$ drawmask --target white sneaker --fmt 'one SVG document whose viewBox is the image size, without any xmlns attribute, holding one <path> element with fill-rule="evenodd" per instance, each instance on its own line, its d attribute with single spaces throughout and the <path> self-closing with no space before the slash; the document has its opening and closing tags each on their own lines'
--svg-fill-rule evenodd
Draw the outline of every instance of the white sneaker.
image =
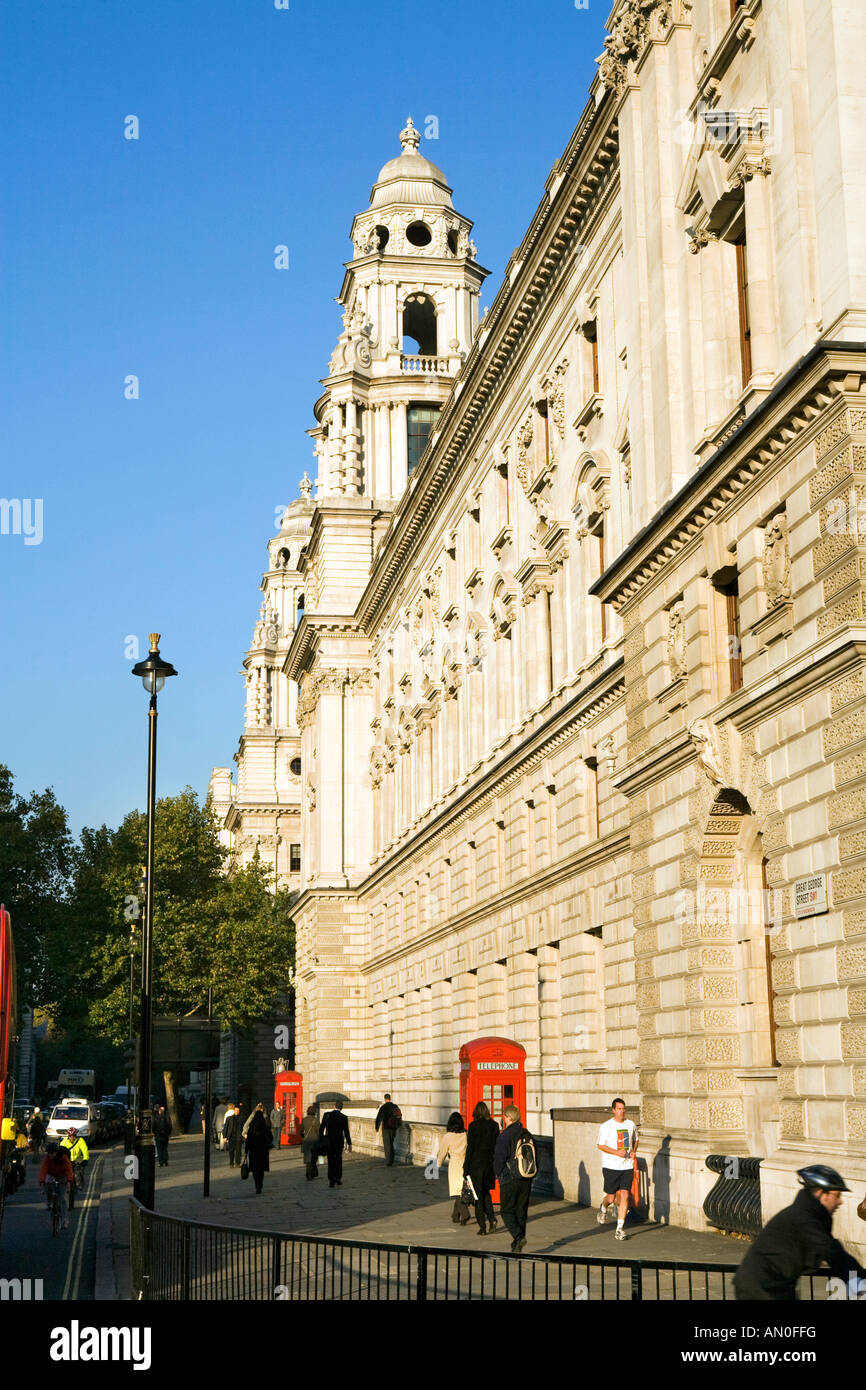
<svg viewBox="0 0 866 1390">
<path fill-rule="evenodd" d="M 605 1224 L 609 1207 L 602 1203 L 598 1209 L 597 1218 L 597 1222 L 601 1225 Z"/>
<path fill-rule="evenodd" d="M 628 1237 L 625 1232 L 623 1228 L 617 1228 L 615 1235 L 615 1239 L 624 1241 L 628 1239 Z"/>
</svg>

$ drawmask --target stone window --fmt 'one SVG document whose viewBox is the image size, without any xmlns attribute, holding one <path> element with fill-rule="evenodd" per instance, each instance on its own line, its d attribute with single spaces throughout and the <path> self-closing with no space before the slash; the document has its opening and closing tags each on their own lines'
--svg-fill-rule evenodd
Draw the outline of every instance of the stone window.
<svg viewBox="0 0 866 1390">
<path fill-rule="evenodd" d="M 428 439 L 439 412 L 439 405 L 409 404 L 407 415 L 408 456 L 408 472 L 410 476 L 418 463 L 427 445 Z"/>
<path fill-rule="evenodd" d="M 299 873 L 301 870 L 301 844 L 290 844 L 290 873 Z"/>
<path fill-rule="evenodd" d="M 429 245 L 432 239 L 432 233 L 428 225 L 422 221 L 417 221 L 410 224 L 406 229 L 406 239 L 412 246 L 423 247 Z"/>
<path fill-rule="evenodd" d="M 293 757 L 290 762 L 290 771 L 292 775 L 298 777 L 301 775 L 302 765 L 300 757 Z"/>
<path fill-rule="evenodd" d="M 714 600 L 713 624 L 715 631 L 721 635 L 723 644 L 722 661 L 727 663 L 730 694 L 743 687 L 743 676 L 739 608 L 739 576 L 735 565 L 724 567 L 714 575 L 712 581 Z"/>
<path fill-rule="evenodd" d="M 743 232 L 739 240 L 735 242 L 738 318 L 740 358 L 741 362 L 742 386 L 746 387 L 752 375 L 751 330 L 749 312 L 748 265 L 745 232 Z"/>
</svg>

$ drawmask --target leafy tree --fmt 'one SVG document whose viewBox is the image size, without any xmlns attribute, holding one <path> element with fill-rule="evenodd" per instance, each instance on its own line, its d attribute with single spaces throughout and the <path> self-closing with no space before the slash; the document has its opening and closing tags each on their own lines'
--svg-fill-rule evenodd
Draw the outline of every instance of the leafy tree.
<svg viewBox="0 0 866 1390">
<path fill-rule="evenodd" d="M 0 898 L 12 915 L 18 965 L 19 996 L 22 1003 L 49 1006 L 61 996 L 66 986 L 65 944 L 68 926 L 66 911 L 69 880 L 75 865 L 76 853 L 65 810 L 58 804 L 50 788 L 23 798 L 14 791 L 12 772 L 0 763 Z"/>
<path fill-rule="evenodd" d="M 272 892 L 270 872 L 257 857 L 248 867 L 226 875 L 216 822 L 208 804 L 201 805 L 191 787 L 179 795 L 158 800 L 154 833 L 153 1015 L 158 1016 L 188 1015 L 204 1008 L 208 987 L 213 986 L 214 1013 L 226 1028 L 244 1029 L 270 1012 L 276 1001 L 289 991 L 294 955 L 294 927 L 290 917 L 290 895 L 285 891 Z M 117 830 L 84 831 L 71 906 L 85 947 L 80 965 L 88 1021 L 92 1032 L 118 1043 L 128 1034 L 130 940 L 140 949 L 141 931 L 131 934 L 139 907 L 137 885 L 146 852 L 146 816 L 138 811 L 129 813 Z M 173 1103 L 173 1078 L 165 1075 L 168 1100 Z M 73 1017 L 78 1004 L 68 1004 L 67 1017 Z"/>
</svg>

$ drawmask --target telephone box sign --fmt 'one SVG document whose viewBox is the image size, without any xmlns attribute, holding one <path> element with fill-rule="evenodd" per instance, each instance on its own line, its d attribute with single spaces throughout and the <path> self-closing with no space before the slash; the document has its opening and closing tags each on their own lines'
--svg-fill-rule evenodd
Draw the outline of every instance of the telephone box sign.
<svg viewBox="0 0 866 1390">
<path fill-rule="evenodd" d="M 822 873 L 794 882 L 794 894 L 795 916 L 800 919 L 828 912 L 826 884 L 826 876 Z"/>
<path fill-rule="evenodd" d="M 519 1070 L 521 1065 L 519 1061 L 481 1061 L 476 1063 L 476 1070 L 502 1071 L 507 1070 Z"/>
</svg>

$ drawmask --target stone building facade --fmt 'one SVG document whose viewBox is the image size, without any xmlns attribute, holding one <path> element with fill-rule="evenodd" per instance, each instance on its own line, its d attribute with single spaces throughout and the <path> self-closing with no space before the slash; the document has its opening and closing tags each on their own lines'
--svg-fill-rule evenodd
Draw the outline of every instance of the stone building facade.
<svg viewBox="0 0 866 1390">
<path fill-rule="evenodd" d="M 588 101 L 485 317 L 476 316 L 483 271 L 443 174 L 423 156 L 411 121 L 352 228 L 353 249 L 340 294 L 345 324 L 314 412 L 319 472 L 299 574 L 307 602 L 281 668 L 299 687 L 303 885 L 297 906 L 298 1062 L 307 1089 L 369 1098 L 391 1089 L 408 1117 L 440 1123 L 456 1103 L 460 1043 L 484 1033 L 511 1037 L 526 1047 L 528 1125 L 549 1135 L 552 1109 L 589 1110 L 618 1094 L 640 1108 L 643 1148 L 672 1220 L 700 1228 L 709 1153 L 761 1155 L 764 1218 L 790 1199 L 804 1161 L 832 1162 L 854 1186 L 866 1181 L 866 563 L 860 508 L 866 497 L 866 175 L 857 134 L 866 50 L 857 0 L 616 0 Z M 843 1239 L 863 1243 L 847 1207 L 836 1221 Z"/>
</svg>

